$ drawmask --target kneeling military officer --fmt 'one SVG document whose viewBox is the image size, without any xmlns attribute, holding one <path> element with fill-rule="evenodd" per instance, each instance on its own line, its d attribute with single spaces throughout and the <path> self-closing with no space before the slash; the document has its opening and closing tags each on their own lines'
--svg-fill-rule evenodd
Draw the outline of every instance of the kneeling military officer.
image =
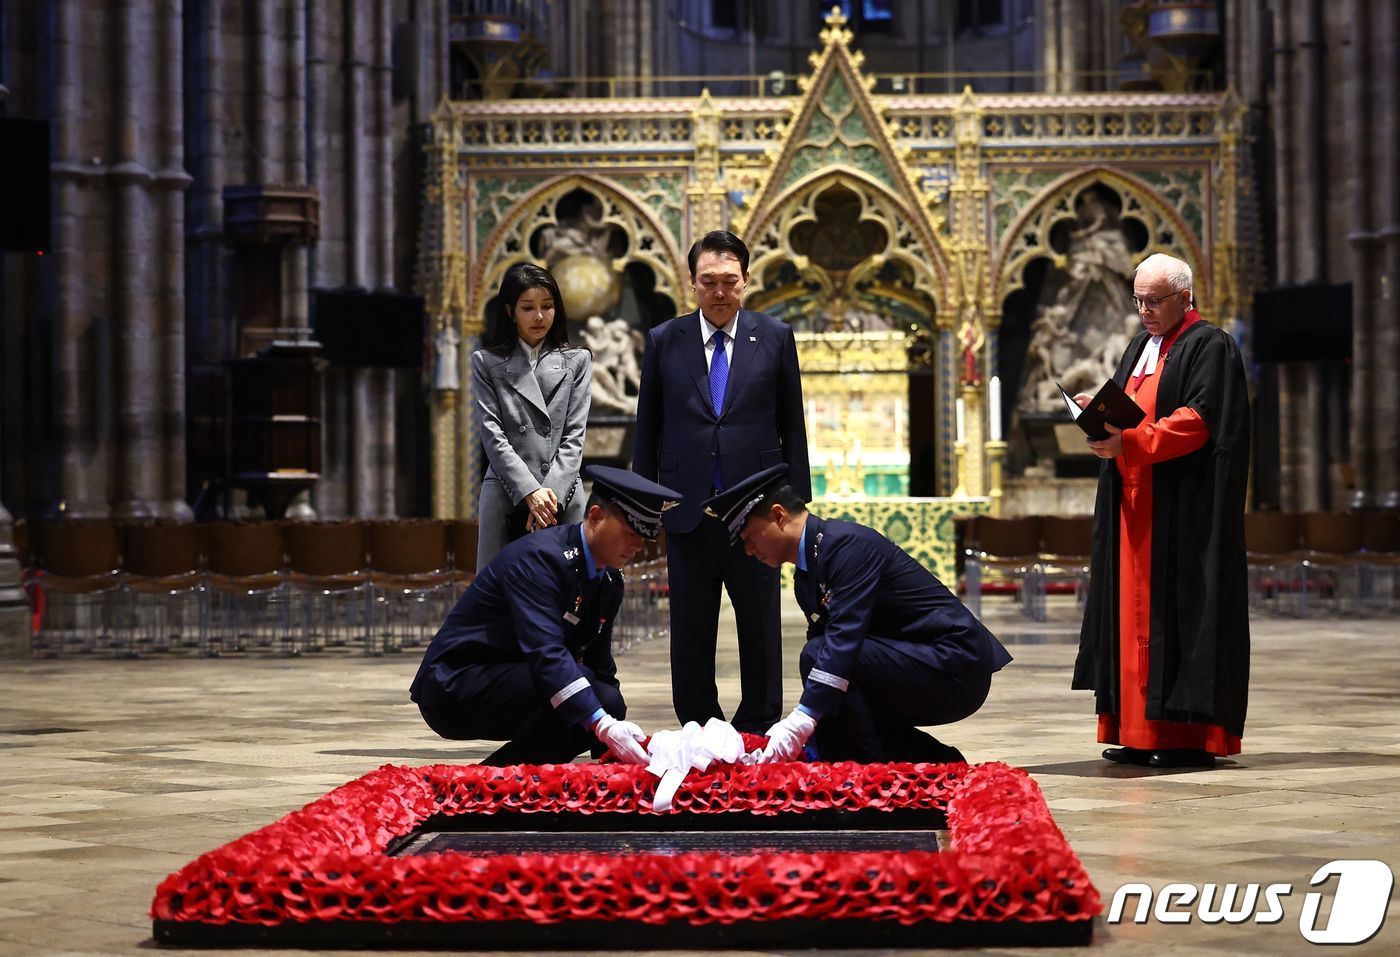
<svg viewBox="0 0 1400 957">
<path fill-rule="evenodd" d="M 799 664 L 804 687 L 798 706 L 769 730 L 764 761 L 793 760 L 812 737 L 822 760 L 961 762 L 961 753 L 916 727 L 953 723 L 977 712 L 988 694 L 992 675 L 1012 660 L 1002 645 L 938 579 L 893 543 L 868 526 L 814 516 L 786 481 L 786 465 L 777 465 L 756 474 L 705 502 L 705 513 L 727 524 L 732 539 L 743 539 L 747 553 L 772 566 L 795 563 L 795 594 L 809 625 Z"/>
<path fill-rule="evenodd" d="M 594 483 L 583 523 L 548 527 L 525 536 L 503 549 L 474 579 L 430 644 L 410 690 L 428 726 L 444 738 L 508 741 L 482 763 L 492 765 L 563 763 L 592 748 L 600 755 L 605 746 L 625 762 L 647 764 L 643 730 L 625 719 L 626 705 L 618 687 L 610 637 L 623 594 L 622 567 L 658 532 L 662 512 L 678 503 L 678 493 L 628 471 L 596 465 L 583 471 Z"/>
</svg>

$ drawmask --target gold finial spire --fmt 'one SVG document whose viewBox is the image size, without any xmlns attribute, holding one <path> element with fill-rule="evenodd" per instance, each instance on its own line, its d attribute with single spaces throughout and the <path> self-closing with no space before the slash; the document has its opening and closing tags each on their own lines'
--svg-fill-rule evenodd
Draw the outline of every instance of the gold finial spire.
<svg viewBox="0 0 1400 957">
<path fill-rule="evenodd" d="M 826 29 L 821 31 L 820 37 L 824 45 L 828 47 L 839 44 L 847 47 L 853 39 L 853 34 L 847 27 L 848 19 L 843 15 L 839 6 L 833 6 L 825 18 Z"/>
</svg>

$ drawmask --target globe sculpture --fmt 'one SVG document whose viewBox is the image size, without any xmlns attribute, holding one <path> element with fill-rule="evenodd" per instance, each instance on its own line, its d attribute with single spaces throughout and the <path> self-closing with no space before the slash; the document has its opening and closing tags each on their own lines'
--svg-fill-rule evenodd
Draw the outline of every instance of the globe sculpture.
<svg viewBox="0 0 1400 957">
<path fill-rule="evenodd" d="M 564 257 L 551 267 L 560 290 L 568 316 L 579 318 L 596 315 L 605 315 L 618 303 L 621 287 L 621 276 L 606 263 L 590 255 L 580 253 Z"/>
</svg>

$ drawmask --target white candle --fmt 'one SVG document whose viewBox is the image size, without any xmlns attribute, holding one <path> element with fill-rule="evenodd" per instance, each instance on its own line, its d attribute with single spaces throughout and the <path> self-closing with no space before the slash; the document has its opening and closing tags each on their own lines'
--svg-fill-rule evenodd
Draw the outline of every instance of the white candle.
<svg viewBox="0 0 1400 957">
<path fill-rule="evenodd" d="M 955 403 L 956 421 L 956 441 L 960 443 L 965 441 L 965 404 L 963 398 L 957 398 Z"/>
<path fill-rule="evenodd" d="M 1001 387 L 999 377 L 994 375 L 989 382 L 989 400 L 990 440 L 999 442 L 1002 438 Z"/>
</svg>

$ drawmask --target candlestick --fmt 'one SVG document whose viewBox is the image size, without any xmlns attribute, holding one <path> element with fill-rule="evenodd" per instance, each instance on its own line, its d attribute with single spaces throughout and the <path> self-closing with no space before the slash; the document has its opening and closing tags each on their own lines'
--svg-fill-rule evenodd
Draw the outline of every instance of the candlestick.
<svg viewBox="0 0 1400 957">
<path fill-rule="evenodd" d="M 1001 386 L 999 376 L 990 377 L 989 386 L 989 436 L 991 441 L 1000 441 L 1002 437 L 1001 392 Z"/>
</svg>

